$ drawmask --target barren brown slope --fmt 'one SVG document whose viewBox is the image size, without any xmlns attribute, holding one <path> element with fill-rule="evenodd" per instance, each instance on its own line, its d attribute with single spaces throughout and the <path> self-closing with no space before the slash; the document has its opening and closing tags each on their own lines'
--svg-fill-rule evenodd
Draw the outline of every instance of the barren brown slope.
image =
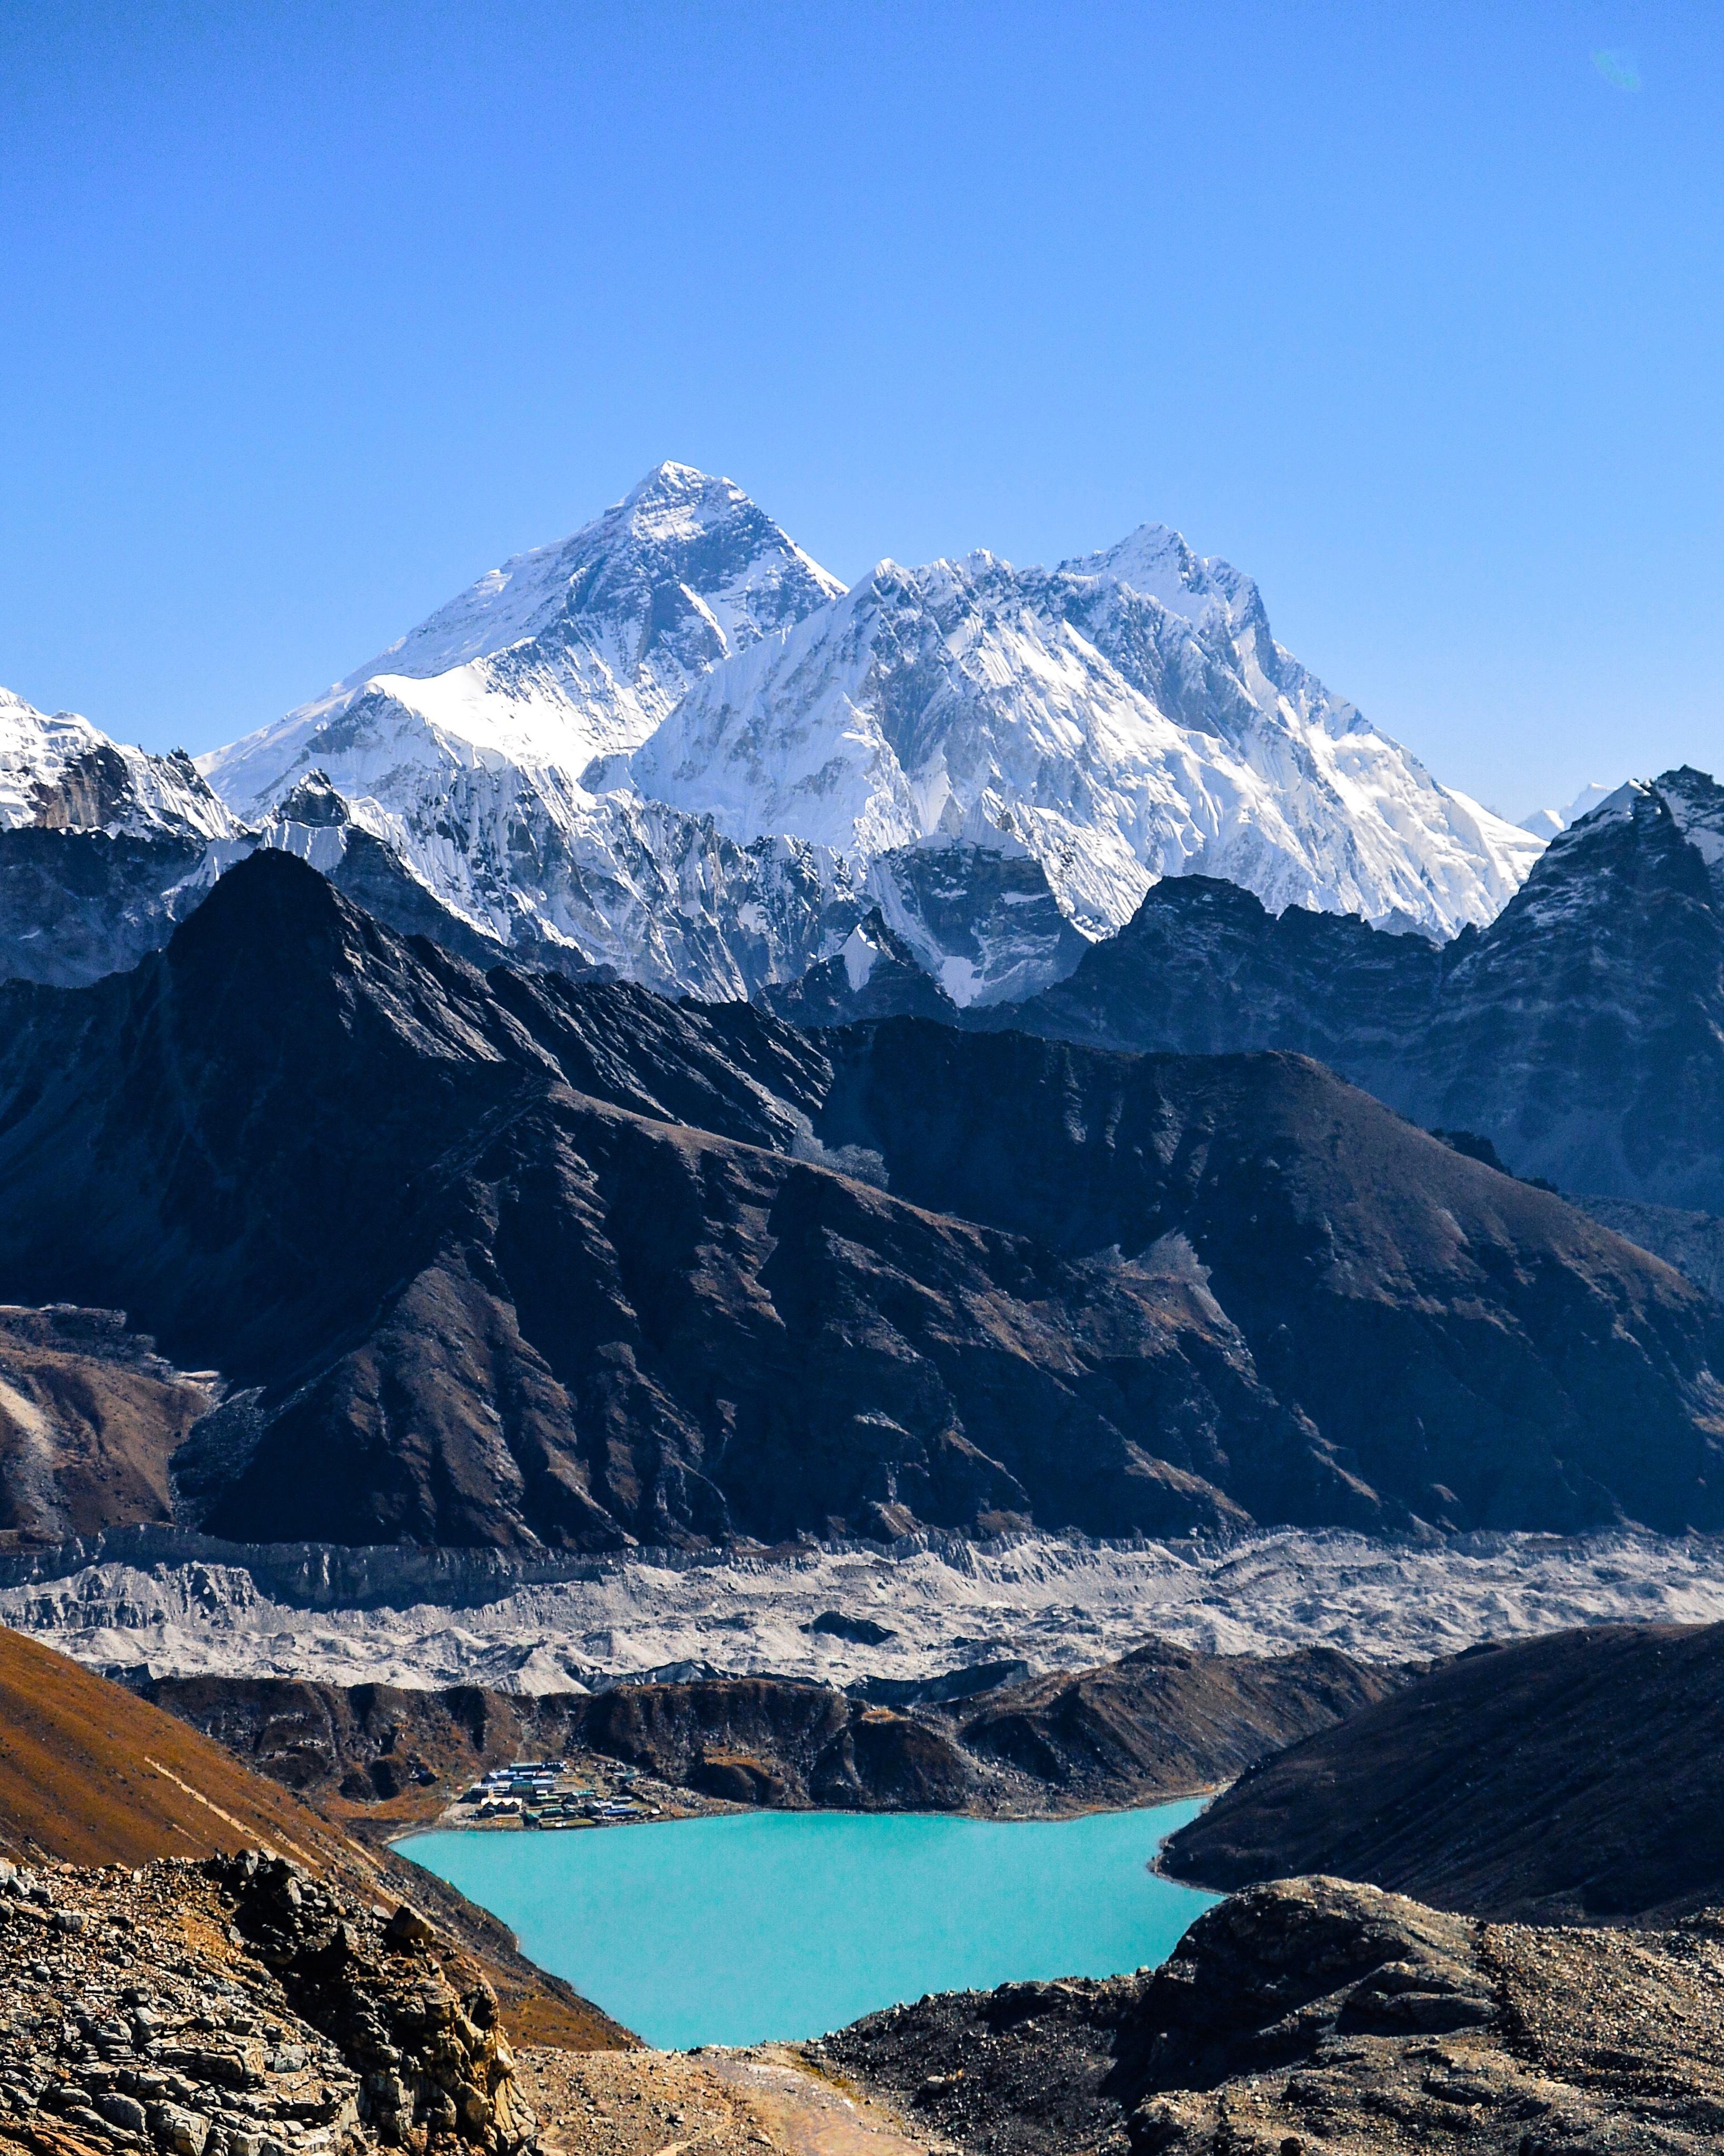
<svg viewBox="0 0 1724 2156">
<path fill-rule="evenodd" d="M 185 1373 L 156 1354 L 151 1339 L 127 1330 L 123 1312 L 62 1306 L 44 1310 L 0 1305 L 0 1547 L 60 1541 L 139 1522 L 172 1522 L 168 1461 L 198 1421 L 216 1404 L 220 1388 L 207 1373 Z"/>
<path fill-rule="evenodd" d="M 87 1866 L 116 1861 L 133 1867 L 159 1856 L 199 1857 L 264 1845 L 375 1893 L 381 1876 L 376 1861 L 279 1788 L 248 1771 L 219 1745 L 65 1657 L 13 1631 L 0 1630 L 0 1853 L 25 1863 L 55 1859 Z"/>
<path fill-rule="evenodd" d="M 413 1899 L 481 1959 L 517 2039 L 599 2049 L 634 2041 L 595 2008 L 520 1956 L 511 1935 L 495 1919 L 398 1858 L 375 1855 L 198 1731 L 18 1633 L 0 1628 L 0 1856 L 33 1866 L 52 1859 L 86 1867 L 116 1863 L 134 1868 L 159 1856 L 196 1858 L 259 1847 L 293 1859 L 369 1901 Z"/>
</svg>

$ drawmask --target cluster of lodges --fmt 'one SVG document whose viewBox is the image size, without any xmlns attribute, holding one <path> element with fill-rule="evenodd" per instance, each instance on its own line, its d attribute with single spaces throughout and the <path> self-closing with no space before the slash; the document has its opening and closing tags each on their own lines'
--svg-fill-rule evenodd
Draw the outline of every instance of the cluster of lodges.
<svg viewBox="0 0 1724 2156">
<path fill-rule="evenodd" d="M 568 1763 L 563 1760 L 519 1761 L 490 1771 L 457 1800 L 460 1805 L 475 1807 L 473 1816 L 484 1820 L 519 1817 L 522 1826 L 552 1830 L 590 1826 L 603 1821 L 636 1820 L 656 1815 L 656 1807 L 613 1795 L 593 1785 L 577 1786 Z M 620 1765 L 608 1768 L 612 1779 L 625 1787 L 639 1779 L 639 1768 Z"/>
</svg>

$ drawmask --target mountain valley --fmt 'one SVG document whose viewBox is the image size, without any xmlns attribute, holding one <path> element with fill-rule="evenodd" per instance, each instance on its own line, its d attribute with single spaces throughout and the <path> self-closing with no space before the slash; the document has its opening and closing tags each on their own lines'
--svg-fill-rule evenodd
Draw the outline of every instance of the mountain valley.
<svg viewBox="0 0 1724 2156">
<path fill-rule="evenodd" d="M 1724 788 L 1686 765 L 1511 825 L 1444 786 L 1276 644 L 1255 584 L 1157 525 L 1049 569 L 976 553 L 840 584 L 731 482 L 668 463 L 572 538 L 511 559 L 317 699 L 194 764 L 0 696 L 0 2141 L 37 2156 L 364 2156 L 375 2147 L 516 2156 L 1117 2156 L 1455 2147 L 1530 2156 L 1715 2146 L 1724 2112 L 1715 1783 L 1724 1571 Z M 552 1755 L 662 1811 L 741 1830 L 1060 1820 L 1224 1789 L 1167 1848 L 1167 1875 L 1229 1891 L 1157 1970 L 921 1998 L 798 2047 L 659 2056 L 522 1956 L 505 1926 L 393 1850 L 484 1771 Z M 623 1845 L 552 1834 L 462 1846 L 540 1854 Z"/>
</svg>

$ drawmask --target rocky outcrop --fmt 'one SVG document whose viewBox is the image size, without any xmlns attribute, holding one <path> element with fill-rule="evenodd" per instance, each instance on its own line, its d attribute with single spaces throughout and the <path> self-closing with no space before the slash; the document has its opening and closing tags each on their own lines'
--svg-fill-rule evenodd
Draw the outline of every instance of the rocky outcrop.
<svg viewBox="0 0 1724 2156">
<path fill-rule="evenodd" d="M 1715 1913 L 1668 1932 L 1627 1935 L 1478 1924 L 1362 1885 L 1318 1876 L 1254 1887 L 1202 1916 L 1160 1969 L 1110 1981 L 1021 1984 L 927 1999 L 865 2019 L 812 2049 L 821 2062 L 895 2097 L 961 2148 L 1007 2156 L 1238 2156 L 1244 2151 L 1398 2148 L 1547 2156 L 1613 2146 L 1698 2154 L 1716 2146 L 1724 2117 L 1724 1924 Z"/>
<path fill-rule="evenodd" d="M 94 2149 L 156 2148 L 166 2156 L 285 2156 L 285 2151 L 464 2148 L 505 2156 L 532 2145 L 536 2123 L 513 2097 L 513 2056 L 500 2027 L 496 1998 L 478 1968 L 410 1908 L 377 1909 L 285 1860 L 252 1851 L 201 1863 L 161 1860 L 140 1871 L 21 1872 L 8 1866 L 0 1889 L 0 1958 L 10 2015 L 0 2033 L 0 2139 L 38 2148 L 59 2128 Z"/>
<path fill-rule="evenodd" d="M 443 1928 L 482 1967 L 502 1999 L 511 2028 L 539 2041 L 603 2046 L 632 2040 L 565 1984 L 524 1961 L 505 1928 L 448 1887 L 390 1853 L 376 1854 L 280 1785 L 283 1779 L 254 1773 L 231 1748 L 36 1642 L 0 1629 L 0 1858 L 58 1875 L 60 1866 L 100 1866 L 104 1878 L 172 1855 L 223 1858 L 256 1844 L 293 1860 L 329 1887 L 369 1903 L 384 1892 L 432 1908 Z"/>
<path fill-rule="evenodd" d="M 673 1007 L 639 989 L 475 969 L 385 929 L 284 853 L 244 861 L 157 957 L 87 991 L 0 990 L 0 1294 L 126 1307 L 181 1364 L 218 1368 L 236 1394 L 174 1455 L 182 1517 L 234 1539 L 590 1547 L 1038 1524 L 1108 1535 L 1232 1529 L 1247 1522 L 1573 1528 L 1629 1517 L 1662 1529 L 1724 1521 L 1712 1454 L 1724 1429 L 1724 1315 L 1668 1270 L 1564 1205 L 1441 1146 L 1311 1063 L 1288 1058 L 1132 1059 L 904 1020 L 808 1036 L 749 1008 Z"/>
<path fill-rule="evenodd" d="M 1029 1679 L 1027 1671 L 957 1672 L 972 1686 L 928 1684 L 924 1700 L 893 1706 L 819 1685 L 762 1677 L 686 1683 L 619 1685 L 598 1694 L 505 1694 L 471 1686 L 420 1692 L 376 1685 L 346 1687 L 286 1679 L 166 1677 L 144 1681 L 144 1696 L 227 1747 L 249 1766 L 321 1805 L 341 1799 L 343 1818 L 383 1805 L 393 1820 L 439 1811 L 453 1789 L 496 1763 L 589 1750 L 644 1770 L 663 1783 L 752 1805 L 895 1810 L 1051 1811 L 1145 1802 L 1216 1784 L 1283 1745 L 1388 1695 L 1400 1678 L 1322 1649 L 1272 1658 L 1201 1655 L 1152 1640 L 1116 1664 Z"/>
<path fill-rule="evenodd" d="M 1484 1915 L 1563 1922 L 1652 1922 L 1724 1903 L 1724 1837 L 1717 1821 L 1716 1790 L 1724 1770 L 1724 1625 L 1614 1625 L 1476 1648 L 1436 1666 L 1406 1688 L 1249 1771 L 1167 1847 L 1162 1863 L 1174 1876 L 1224 1889 L 1297 1871 L 1339 1871 L 1449 1908 Z"/>
</svg>

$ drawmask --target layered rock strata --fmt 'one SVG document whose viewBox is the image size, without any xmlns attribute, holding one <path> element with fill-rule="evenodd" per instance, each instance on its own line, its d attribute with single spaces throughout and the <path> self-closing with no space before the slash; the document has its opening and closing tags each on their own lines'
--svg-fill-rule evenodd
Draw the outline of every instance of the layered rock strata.
<svg viewBox="0 0 1724 2156">
<path fill-rule="evenodd" d="M 510 2156 L 532 2145 L 535 2122 L 513 2097 L 513 2056 L 499 2026 L 496 1999 L 480 1970 L 410 1909 L 378 1910 L 283 1859 L 251 1852 L 200 1862 L 162 1859 L 138 1871 L 6 1870 L 0 1888 L 0 1961 L 7 1989 L 0 2026 L 0 2138 L 38 2151 L 73 2143 L 95 2150 L 159 2149 L 166 2156 L 358 2155 L 368 2148 L 463 2149 Z"/>
</svg>

